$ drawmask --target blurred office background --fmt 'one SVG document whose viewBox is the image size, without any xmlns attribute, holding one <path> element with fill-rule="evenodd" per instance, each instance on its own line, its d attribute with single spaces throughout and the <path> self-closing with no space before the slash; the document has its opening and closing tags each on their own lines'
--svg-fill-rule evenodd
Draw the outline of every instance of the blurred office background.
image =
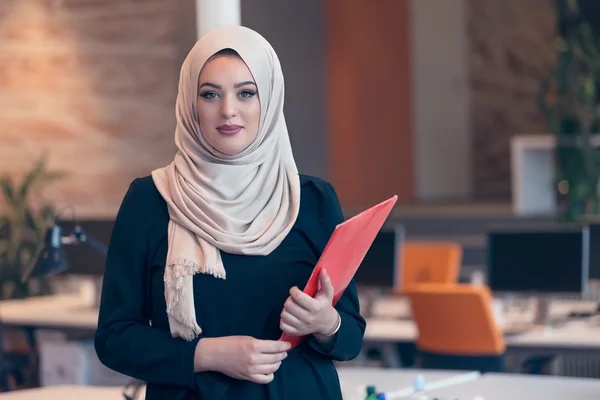
<svg viewBox="0 0 600 400">
<path fill-rule="evenodd" d="M 64 246 L 69 269 L 51 279 L 35 278 L 22 285 L 18 278 L 44 242 L 46 223 L 56 220 L 67 236 L 75 225 L 101 244 L 107 244 L 118 207 L 130 181 L 170 162 L 173 156 L 174 109 L 180 65 L 200 33 L 219 23 L 238 23 L 257 30 L 271 42 L 280 57 L 286 81 L 285 113 L 299 171 L 332 181 L 348 217 L 396 193 L 400 199 L 357 276 L 369 325 L 364 354 L 346 367 L 455 369 L 600 378 L 600 332 L 594 281 L 600 278 L 600 232 L 595 223 L 600 206 L 596 200 L 600 167 L 594 145 L 597 131 L 597 91 L 600 87 L 600 55 L 596 27 L 600 26 L 600 3 L 594 0 L 311 0 L 297 1 L 237 0 L 0 0 L 0 174 L 4 177 L 0 202 L 0 307 L 4 352 L 0 372 L 11 390 L 62 383 L 120 386 L 128 380 L 100 368 L 91 347 L 98 287 L 105 266 L 101 249 L 84 243 Z M 464 311 L 471 300 L 478 311 L 458 313 L 452 325 L 471 326 L 484 349 L 462 348 L 468 333 L 452 332 L 453 340 L 427 336 L 428 325 L 443 324 L 434 311 L 453 303 Z M 557 330 L 574 321 L 586 326 L 560 331 L 560 344 L 529 336 L 542 325 Z M 587 58 L 570 71 L 564 61 L 580 43 Z M 590 26 L 591 40 L 586 42 L 578 28 Z M 70 315 L 60 322 L 46 307 Z M 484 316 L 494 315 L 497 326 L 488 325 Z M 565 98 L 566 109 L 552 108 Z M 69 371 L 68 365 L 86 366 Z"/>
</svg>

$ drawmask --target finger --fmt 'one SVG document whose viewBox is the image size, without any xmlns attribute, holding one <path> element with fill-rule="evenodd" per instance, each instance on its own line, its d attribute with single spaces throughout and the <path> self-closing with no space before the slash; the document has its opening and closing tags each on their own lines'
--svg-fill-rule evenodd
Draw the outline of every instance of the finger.
<svg viewBox="0 0 600 400">
<path fill-rule="evenodd" d="M 281 361 L 277 361 L 279 362 L 268 364 L 264 364 L 253 366 L 251 369 L 251 373 L 254 374 L 260 374 L 264 375 L 271 374 L 277 371 L 281 365 Z"/>
<path fill-rule="evenodd" d="M 320 289 L 316 296 L 320 295 L 320 294 L 324 296 L 328 299 L 333 299 L 334 295 L 334 290 L 333 285 L 330 278 L 325 269 L 322 269 L 319 275 L 319 280 L 321 284 L 321 285 Z"/>
<path fill-rule="evenodd" d="M 281 315 L 281 321 L 293 327 L 298 328 L 305 326 L 305 324 L 296 317 L 288 312 L 288 311 L 284 310 Z"/>
<path fill-rule="evenodd" d="M 284 307 L 284 311 L 285 311 L 304 323 L 307 324 L 311 324 L 314 320 L 313 314 L 305 309 L 299 305 L 292 299 L 291 301 L 287 302 Z"/>
<path fill-rule="evenodd" d="M 280 322 L 280 328 L 284 333 L 297 336 L 304 336 L 302 331 L 299 329 L 295 327 L 289 325 L 283 322 Z"/>
<path fill-rule="evenodd" d="M 253 364 L 256 365 L 273 364 L 279 362 L 283 360 L 287 357 L 287 352 L 280 352 L 280 353 L 258 354 L 255 358 Z"/>
<path fill-rule="evenodd" d="M 274 380 L 274 374 L 272 373 L 270 374 L 253 374 L 249 376 L 249 379 L 254 382 L 260 384 L 267 384 Z"/>
<path fill-rule="evenodd" d="M 296 303 L 306 310 L 310 312 L 314 312 L 318 311 L 318 302 L 313 298 L 305 293 L 301 291 L 296 287 L 294 287 L 290 290 L 290 294 L 295 303 Z"/>
<path fill-rule="evenodd" d="M 291 344 L 288 342 L 282 341 L 264 340 L 260 340 L 256 339 L 254 343 L 254 350 L 260 353 L 264 353 L 269 354 L 285 352 L 291 348 Z"/>
</svg>

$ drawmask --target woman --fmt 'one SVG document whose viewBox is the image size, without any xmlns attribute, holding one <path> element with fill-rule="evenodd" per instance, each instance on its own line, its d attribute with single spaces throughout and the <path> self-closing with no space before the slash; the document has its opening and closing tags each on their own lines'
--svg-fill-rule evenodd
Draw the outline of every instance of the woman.
<svg viewBox="0 0 600 400">
<path fill-rule="evenodd" d="M 279 60 L 269 43 L 257 33 L 244 27 L 225 27 L 210 31 L 197 42 L 182 66 L 176 109 L 177 121 L 175 140 L 178 150 L 173 162 L 146 177 L 136 179 L 130 186 L 117 216 L 108 253 L 95 346 L 100 360 L 110 368 L 148 383 L 146 399 L 342 399 L 333 360 L 349 360 L 359 353 L 365 328 L 353 282 L 333 308 L 333 291 L 326 273 L 320 275 L 321 288 L 313 299 L 299 290 L 303 288 L 336 225 L 344 220 L 334 188 L 325 181 L 297 174 L 283 112 L 284 82 Z M 278 340 L 283 332 L 307 338 L 292 350 L 288 343 Z"/>
</svg>

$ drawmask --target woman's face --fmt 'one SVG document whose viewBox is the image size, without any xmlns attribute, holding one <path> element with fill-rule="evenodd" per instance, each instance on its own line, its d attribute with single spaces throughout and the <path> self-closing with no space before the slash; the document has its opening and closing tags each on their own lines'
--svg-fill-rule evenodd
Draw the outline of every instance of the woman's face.
<svg viewBox="0 0 600 400">
<path fill-rule="evenodd" d="M 231 55 L 223 55 L 214 58 L 205 64 L 199 76 L 197 107 L 198 119 L 203 137 L 212 147 L 224 154 L 232 156 L 241 152 L 253 142 L 258 133 L 260 117 L 260 105 L 257 86 L 251 73 L 247 66 L 240 57 Z"/>
</svg>

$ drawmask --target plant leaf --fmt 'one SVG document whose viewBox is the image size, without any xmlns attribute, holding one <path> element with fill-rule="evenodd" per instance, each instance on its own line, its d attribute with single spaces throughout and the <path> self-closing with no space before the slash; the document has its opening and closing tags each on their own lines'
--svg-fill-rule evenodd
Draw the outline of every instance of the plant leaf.
<svg viewBox="0 0 600 400">
<path fill-rule="evenodd" d="M 41 208 L 39 212 L 39 216 L 44 222 L 45 225 L 49 222 L 54 220 L 56 216 L 56 211 L 54 206 L 50 203 L 45 203 Z"/>
<path fill-rule="evenodd" d="M 34 186 L 37 180 L 42 177 L 45 171 L 46 163 L 46 157 L 42 156 L 36 163 L 33 168 L 33 169 L 29 171 L 23 180 L 19 191 L 21 199 L 26 199 L 29 191 L 32 186 Z"/>
<path fill-rule="evenodd" d="M 7 176 L 0 178 L 0 186 L 3 196 L 7 202 L 11 207 L 16 207 L 17 201 L 15 195 L 14 186 L 12 181 L 10 177 Z"/>
<path fill-rule="evenodd" d="M 24 211 L 25 215 L 25 221 L 28 228 L 32 230 L 35 234 L 37 236 L 40 229 L 41 229 L 41 225 L 39 217 L 35 215 L 31 208 L 27 206 L 26 206 Z"/>
<path fill-rule="evenodd" d="M 30 246 L 23 246 L 19 255 L 19 262 L 22 266 L 27 264 L 32 261 L 33 253 L 31 250 Z"/>
</svg>

